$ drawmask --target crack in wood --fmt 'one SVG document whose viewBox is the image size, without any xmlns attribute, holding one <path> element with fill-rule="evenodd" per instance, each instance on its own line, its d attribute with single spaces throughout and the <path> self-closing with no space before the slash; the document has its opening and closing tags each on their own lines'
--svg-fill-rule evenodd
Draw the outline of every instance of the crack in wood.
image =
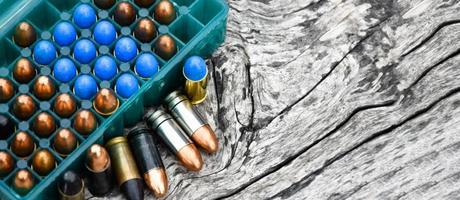
<svg viewBox="0 0 460 200">
<path fill-rule="evenodd" d="M 405 53 L 402 54 L 402 57 L 406 57 L 407 55 L 412 53 L 421 47 L 426 43 L 432 39 L 440 30 L 448 26 L 455 24 L 460 23 L 460 19 L 456 19 L 458 20 L 452 20 L 443 22 L 436 27 L 431 33 L 418 44 Z"/>
<path fill-rule="evenodd" d="M 366 110 L 384 107 L 388 107 L 394 105 L 396 101 L 392 99 L 391 101 L 387 101 L 379 104 L 367 105 L 356 108 L 346 119 L 339 124 L 332 130 L 330 131 L 322 137 L 314 141 L 314 142 L 300 150 L 299 152 L 289 157 L 282 162 L 274 166 L 269 169 L 264 173 L 252 179 L 248 182 L 244 184 L 239 188 L 228 194 L 217 198 L 218 199 L 223 199 L 228 198 L 242 191 L 246 188 L 252 184 L 269 175 L 274 173 L 286 165 L 290 163 L 304 153 L 322 141 L 326 138 L 332 135 L 351 120 L 355 115 L 361 112 Z"/>
<path fill-rule="evenodd" d="M 280 116 L 285 114 L 285 113 L 289 112 L 290 109 L 309 96 L 309 94 L 313 92 L 328 76 L 332 74 L 332 73 L 337 67 L 344 59 L 358 48 L 362 43 L 363 42 L 371 36 L 371 35 L 376 32 L 374 31 L 359 40 L 356 45 L 352 48 L 338 61 L 333 64 L 328 72 L 322 76 L 322 78 L 309 90 L 303 95 L 299 98 L 289 105 L 287 106 L 277 114 L 269 119 L 267 123 L 254 125 L 252 131 L 256 131 L 262 129 L 266 127 L 271 123 L 273 122 L 273 120 Z"/>
<path fill-rule="evenodd" d="M 391 125 L 391 126 L 383 130 L 377 132 L 372 135 L 348 150 L 339 154 L 332 158 L 328 160 L 326 160 L 324 165 L 318 169 L 309 174 L 296 183 L 274 195 L 272 198 L 279 197 L 286 198 L 286 194 L 291 194 L 300 189 L 306 187 L 319 175 L 329 166 L 335 162 L 343 158 L 343 157 L 357 149 L 363 145 L 391 132 L 396 129 L 422 115 L 428 112 L 440 102 L 460 92 L 460 87 L 451 90 L 424 108 L 417 111 L 399 123 Z"/>
</svg>

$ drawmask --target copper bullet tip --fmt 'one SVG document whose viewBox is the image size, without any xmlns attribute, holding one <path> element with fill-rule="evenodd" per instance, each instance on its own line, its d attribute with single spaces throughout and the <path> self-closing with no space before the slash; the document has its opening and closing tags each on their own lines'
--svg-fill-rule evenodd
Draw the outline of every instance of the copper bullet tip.
<svg viewBox="0 0 460 200">
<path fill-rule="evenodd" d="M 171 36 L 167 35 L 161 35 L 157 40 L 155 46 L 155 53 L 156 53 L 162 58 L 166 60 L 168 60 L 173 57 L 176 53 L 177 49 L 176 44 L 174 40 Z"/>
<path fill-rule="evenodd" d="M 32 137 L 30 135 L 23 131 L 19 131 L 13 139 L 11 143 L 11 150 L 19 157 L 24 158 L 32 154 L 35 148 L 35 144 Z"/>
<path fill-rule="evenodd" d="M 203 163 L 203 161 L 200 153 L 194 144 L 188 144 L 177 152 L 177 155 L 178 159 L 182 164 L 186 168 L 191 171 L 197 171 L 201 170 Z"/>
<path fill-rule="evenodd" d="M 94 4 L 98 7 L 102 9 L 108 9 L 112 7 L 115 3 L 115 0 L 94 0 Z"/>
<path fill-rule="evenodd" d="M 54 139 L 54 148 L 60 155 L 65 156 L 71 153 L 77 147 L 78 143 L 78 141 L 74 134 L 68 129 L 65 128 L 58 131 Z"/>
<path fill-rule="evenodd" d="M 106 149 L 102 146 L 98 144 L 93 144 L 87 151 L 86 160 L 86 164 L 88 168 L 94 172 L 100 172 L 105 171 L 109 166 L 110 168 L 110 158 L 108 153 Z"/>
<path fill-rule="evenodd" d="M 176 12 L 172 3 L 168 0 L 162 0 L 155 6 L 154 13 L 154 17 L 159 23 L 164 24 L 170 24 L 176 17 Z"/>
<path fill-rule="evenodd" d="M 55 90 L 55 85 L 51 79 L 49 77 L 45 76 L 40 76 L 36 81 L 33 87 L 35 96 L 41 100 L 47 100 L 51 98 L 55 93 L 56 89 Z"/>
<path fill-rule="evenodd" d="M 208 153 L 215 153 L 218 149 L 218 141 L 216 136 L 214 132 L 210 127 L 211 126 L 207 125 L 207 124 L 199 128 L 193 133 L 191 137 L 194 142 L 195 143 L 204 150 Z"/>
<path fill-rule="evenodd" d="M 114 112 L 115 112 L 119 105 L 119 101 L 112 89 L 103 88 L 97 93 L 93 102 L 93 105 L 96 111 L 97 112 L 102 115 L 110 115 Z"/>
<path fill-rule="evenodd" d="M 35 183 L 32 173 L 25 169 L 21 169 L 23 170 L 19 170 L 16 174 L 13 181 L 13 187 L 16 192 L 22 195 L 24 195 L 26 194 L 34 187 Z"/>
<path fill-rule="evenodd" d="M 86 135 L 90 134 L 92 132 L 96 129 L 97 125 L 97 120 L 95 116 L 91 111 L 87 110 L 81 110 L 75 115 L 73 126 L 76 131 L 81 134 Z"/>
<path fill-rule="evenodd" d="M 71 116 L 76 110 L 76 102 L 74 98 L 68 94 L 64 93 L 65 94 L 60 94 L 60 95 L 56 97 L 54 105 L 54 110 L 60 117 L 64 117 L 66 118 Z"/>
<path fill-rule="evenodd" d="M 36 75 L 36 71 L 34 66 L 32 62 L 26 58 L 22 58 L 18 60 L 14 67 L 13 71 L 13 75 L 14 79 L 20 83 L 27 83 L 31 81 L 35 76 Z"/>
<path fill-rule="evenodd" d="M 0 151 L 0 176 L 3 176 L 8 174 L 13 170 L 15 162 L 14 161 L 13 157 L 8 153 L 4 151 Z"/>
<path fill-rule="evenodd" d="M 4 78 L 0 78 L 0 102 L 5 102 L 11 99 L 15 93 L 15 90 L 13 84 L 10 80 Z"/>
<path fill-rule="evenodd" d="M 27 119 L 32 116 L 35 112 L 36 111 L 36 107 L 35 103 L 31 97 L 27 95 L 23 94 L 16 98 L 15 102 L 13 105 L 13 112 L 18 118 L 23 120 Z"/>
<path fill-rule="evenodd" d="M 116 7 L 114 11 L 114 20 L 122 26 L 127 26 L 131 24 L 135 21 L 136 17 L 136 11 L 134 7 L 131 3 L 125 2 L 120 2 Z"/>
<path fill-rule="evenodd" d="M 42 137 L 47 137 L 49 136 L 55 131 L 56 127 L 55 119 L 48 113 L 44 112 L 42 112 L 36 117 L 33 123 L 33 129 L 37 135 L 41 136 Z"/>
<path fill-rule="evenodd" d="M 33 170 L 39 174 L 41 176 L 45 176 L 49 174 L 55 167 L 56 163 L 54 156 L 47 150 L 46 149 L 42 149 L 35 153 L 34 158 L 33 156 L 32 164 Z"/>
<path fill-rule="evenodd" d="M 136 0 L 134 1 L 138 6 L 142 7 L 147 8 L 152 5 L 155 1 L 156 0 Z"/>
<path fill-rule="evenodd" d="M 35 30 L 33 26 L 26 22 L 21 22 L 16 28 L 13 37 L 14 42 L 19 46 L 23 47 L 27 47 L 34 43 L 36 39 L 36 34 Z"/>
<path fill-rule="evenodd" d="M 134 33 L 135 37 L 140 41 L 146 43 L 152 41 L 156 36 L 156 27 L 153 21 L 147 18 L 142 18 L 137 24 L 135 28 Z"/>
<path fill-rule="evenodd" d="M 156 198 L 160 198 L 165 196 L 167 194 L 168 190 L 168 181 L 166 173 L 164 169 L 165 168 L 155 168 L 150 170 L 144 174 L 144 179 L 146 183 L 146 184 L 149 188 L 154 194 Z"/>
</svg>

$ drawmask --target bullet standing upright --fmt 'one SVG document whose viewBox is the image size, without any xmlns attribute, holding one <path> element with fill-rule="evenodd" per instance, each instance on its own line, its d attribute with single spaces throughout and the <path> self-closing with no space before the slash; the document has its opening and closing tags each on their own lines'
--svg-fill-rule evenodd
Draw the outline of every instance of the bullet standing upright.
<svg viewBox="0 0 460 200">
<path fill-rule="evenodd" d="M 35 181 L 31 172 L 25 169 L 22 169 L 18 171 L 14 177 L 12 185 L 12 187 L 17 193 L 21 195 L 25 195 L 34 187 L 35 183 Z"/>
<path fill-rule="evenodd" d="M 218 148 L 218 141 L 216 136 L 214 132 L 210 127 L 201 117 L 194 109 L 188 98 L 183 95 L 178 91 L 174 91 L 167 96 L 164 101 L 171 113 L 179 124 L 180 124 L 184 131 L 188 134 L 195 144 L 202 148 L 209 153 L 215 153 Z"/>
<path fill-rule="evenodd" d="M 59 180 L 58 185 L 59 196 L 61 200 L 83 200 L 85 199 L 84 190 L 84 183 L 82 178 L 75 172 L 70 170 L 71 171 L 66 171 Z"/>
<path fill-rule="evenodd" d="M 150 128 L 153 129 L 166 145 L 177 157 L 180 162 L 189 170 L 194 171 L 198 171 L 202 169 L 203 161 L 200 153 L 196 147 L 171 116 L 160 109 L 156 109 L 158 110 L 147 113 L 146 118 L 147 123 Z"/>
<path fill-rule="evenodd" d="M 107 149 L 108 149 L 116 179 L 122 191 L 128 199 L 133 200 L 138 200 L 143 199 L 143 186 L 141 178 L 139 174 L 137 166 L 127 140 L 125 137 L 121 136 L 120 137 L 116 137 L 108 141 L 106 145 Z"/>
<path fill-rule="evenodd" d="M 31 44 L 35 42 L 37 35 L 36 37 L 36 32 L 33 26 L 26 22 L 21 22 L 16 28 L 13 37 L 13 39 L 16 44 L 21 47 L 27 47 L 31 45 Z"/>
<path fill-rule="evenodd" d="M 11 99 L 14 95 L 15 94 L 15 90 L 13 84 L 10 80 L 4 78 L 0 78 L 0 102 L 4 103 Z"/>
<path fill-rule="evenodd" d="M 166 195 L 168 190 L 168 179 L 163 165 L 162 160 L 152 136 L 147 128 L 142 127 L 138 127 L 131 130 L 128 135 L 128 140 L 134 155 L 138 167 L 143 175 L 144 180 L 149 189 L 150 189 L 158 199 Z"/>
<path fill-rule="evenodd" d="M 15 136 L 11 142 L 11 149 L 14 154 L 21 158 L 25 158 L 31 155 L 32 154 L 36 147 L 32 137 L 27 133 L 23 131 L 19 131 Z"/>
<path fill-rule="evenodd" d="M 98 144 L 94 144 L 87 150 L 86 157 L 85 166 L 87 170 L 88 185 L 88 189 L 93 195 L 98 196 L 103 196 L 108 193 L 112 189 L 113 185 L 113 180 L 112 173 L 111 162 L 108 151 L 102 146 Z"/>
</svg>

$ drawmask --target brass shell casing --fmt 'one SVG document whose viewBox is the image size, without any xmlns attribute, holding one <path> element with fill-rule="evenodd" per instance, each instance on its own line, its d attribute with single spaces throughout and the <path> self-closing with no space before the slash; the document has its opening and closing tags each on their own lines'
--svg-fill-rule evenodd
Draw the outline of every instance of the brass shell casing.
<svg viewBox="0 0 460 200">
<path fill-rule="evenodd" d="M 108 141 L 106 145 L 111 159 L 113 169 L 115 173 L 115 176 L 120 187 L 124 182 L 134 179 L 141 179 L 138 170 L 137 166 L 127 140 L 125 137 L 119 136 L 121 137 L 116 137 Z"/>
<path fill-rule="evenodd" d="M 192 104 L 198 104 L 202 102 L 206 99 L 207 95 L 207 89 L 206 91 L 208 79 L 208 71 L 203 79 L 196 81 L 191 80 L 186 78 L 185 84 L 184 86 L 184 90 L 187 96 Z M 184 77 L 186 77 L 185 74 Z"/>
</svg>

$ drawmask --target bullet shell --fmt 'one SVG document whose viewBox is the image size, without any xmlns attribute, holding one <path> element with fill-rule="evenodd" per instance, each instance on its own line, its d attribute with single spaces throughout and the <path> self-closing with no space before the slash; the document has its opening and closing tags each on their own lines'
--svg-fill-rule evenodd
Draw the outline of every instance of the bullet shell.
<svg viewBox="0 0 460 200">
<path fill-rule="evenodd" d="M 83 180 L 76 172 L 69 170 L 64 173 L 60 178 L 58 185 L 59 196 L 61 200 L 83 200 L 85 199 L 84 190 L 84 184 Z"/>
<path fill-rule="evenodd" d="M 0 102 L 6 102 L 12 98 L 14 96 L 15 92 L 14 86 L 12 82 L 9 80 L 4 78 L 0 78 Z"/>
<path fill-rule="evenodd" d="M 176 12 L 172 3 L 168 0 L 162 0 L 155 6 L 154 13 L 154 19 L 158 22 L 162 24 L 166 24 L 167 25 L 171 23 L 176 17 Z"/>
<path fill-rule="evenodd" d="M 31 155 L 35 149 L 35 144 L 32 137 L 27 133 L 23 131 L 19 131 L 12 140 L 11 143 L 11 149 L 14 154 L 21 158 L 25 158 Z"/>
<path fill-rule="evenodd" d="M 180 162 L 189 170 L 194 171 L 198 171 L 202 168 L 203 162 L 200 152 L 198 150 L 185 133 L 169 114 L 165 113 L 163 110 L 159 109 L 158 110 L 147 113 L 146 118 L 147 123 L 150 128 L 153 129 L 171 151 L 175 154 Z"/>
<path fill-rule="evenodd" d="M 96 196 L 103 196 L 108 193 L 109 193 L 113 186 L 113 181 L 111 165 L 111 161 L 108 153 L 104 147 L 98 144 L 94 144 L 87 150 L 86 157 L 85 166 L 87 170 L 88 188 L 91 193 Z"/>
<path fill-rule="evenodd" d="M 56 162 L 54 157 L 49 151 L 45 149 L 42 149 L 35 153 L 35 154 L 32 161 L 32 169 L 36 172 L 41 176 L 45 176 L 49 174 L 55 167 L 56 166 Z"/>
<path fill-rule="evenodd" d="M 88 135 L 94 131 L 96 129 L 97 125 L 97 120 L 95 116 L 91 111 L 87 110 L 82 110 L 78 112 L 77 113 L 74 119 L 73 126 L 75 130 L 79 133 L 84 135 Z"/>
<path fill-rule="evenodd" d="M 135 2 L 138 6 L 146 8 L 150 7 L 155 1 L 156 0 L 135 0 Z"/>
<path fill-rule="evenodd" d="M 13 70 L 13 76 L 16 81 L 20 83 L 27 83 L 31 81 L 36 75 L 36 71 L 34 66 L 32 62 L 29 59 L 25 58 L 20 58 L 16 63 Z"/>
<path fill-rule="evenodd" d="M 63 157 L 64 157 L 71 153 L 75 150 L 78 145 L 78 141 L 74 133 L 73 133 L 68 129 L 64 128 L 64 129 L 59 130 L 55 136 L 53 146 L 56 152 Z"/>
<path fill-rule="evenodd" d="M 48 100 L 55 94 L 55 90 L 56 91 L 54 82 L 48 77 L 46 76 L 40 76 L 35 82 L 33 87 L 35 96 L 39 99 L 42 100 Z"/>
<path fill-rule="evenodd" d="M 14 168 L 15 163 L 13 157 L 8 153 L 4 151 L 0 151 L 0 176 L 3 176 L 1 177 L 8 175 Z"/>
<path fill-rule="evenodd" d="M 107 142 L 106 146 L 109 152 L 110 157 L 112 162 L 112 166 L 115 173 L 116 178 L 121 190 L 125 195 L 127 199 L 136 200 L 143 199 L 143 186 L 142 181 L 140 176 L 134 159 L 126 138 L 124 137 L 115 137 Z"/>
<path fill-rule="evenodd" d="M 183 71 L 184 78 L 186 79 L 184 87 L 185 94 L 186 94 L 192 104 L 198 104 L 202 102 L 206 99 L 207 93 L 206 87 L 207 89 L 208 72 L 206 63 L 204 59 L 198 56 L 192 56 L 186 60 L 184 64 Z"/>
<path fill-rule="evenodd" d="M 21 47 L 27 47 L 34 43 L 36 39 L 36 33 L 34 27 L 29 24 L 30 23 L 25 22 L 21 22 L 15 29 L 13 39 L 16 44 Z"/>
<path fill-rule="evenodd" d="M 116 111 L 119 105 L 119 101 L 112 89 L 103 88 L 97 93 L 95 98 L 93 102 L 94 109 L 100 114 L 105 116 L 110 115 Z"/>
<path fill-rule="evenodd" d="M 35 183 L 32 173 L 25 169 L 22 169 L 18 171 L 14 177 L 12 185 L 13 188 L 16 192 L 17 193 L 21 195 L 25 195 L 34 187 Z"/>
<path fill-rule="evenodd" d="M 218 148 L 218 141 L 216 136 L 214 132 L 207 123 L 206 124 L 199 114 L 193 107 L 188 98 L 183 95 L 178 91 L 174 91 L 167 96 L 164 101 L 174 118 L 193 141 L 196 144 L 207 152 L 210 153 L 215 153 Z"/>
<path fill-rule="evenodd" d="M 54 112 L 61 117 L 66 118 L 70 117 L 76 110 L 77 108 L 76 102 L 74 98 L 68 94 L 67 93 L 63 93 L 56 97 L 54 104 Z"/>
<path fill-rule="evenodd" d="M 6 115 L 0 114 L 0 139 L 3 140 L 7 139 L 10 136 L 15 132 L 15 123 L 8 117 Z"/>
<path fill-rule="evenodd" d="M 34 119 L 33 124 L 33 129 L 36 134 L 41 137 L 47 137 L 49 136 L 55 131 L 56 127 L 55 119 L 50 114 L 46 112 L 42 112 Z"/>
<path fill-rule="evenodd" d="M 25 120 L 32 116 L 35 113 L 36 109 L 36 105 L 32 98 L 30 96 L 23 94 L 19 96 L 18 96 L 14 102 L 13 105 L 13 112 L 17 118 L 22 119 L 20 120 Z"/>
<path fill-rule="evenodd" d="M 140 41 L 144 43 L 147 43 L 153 40 L 156 36 L 156 27 L 153 21 L 147 18 L 140 19 L 136 26 L 134 32 L 135 37 Z"/>
<path fill-rule="evenodd" d="M 128 26 L 134 22 L 136 18 L 136 11 L 133 5 L 127 2 L 120 2 L 116 7 L 114 11 L 114 20 L 119 24 L 122 26 Z"/>
<path fill-rule="evenodd" d="M 168 189 L 168 179 L 163 165 L 162 160 L 152 136 L 147 128 L 139 127 L 131 130 L 128 134 L 128 138 L 130 146 L 133 151 L 133 154 L 136 160 L 137 165 L 143 175 L 144 180 L 147 186 L 154 194 L 158 198 L 164 197 L 167 193 Z"/>
<path fill-rule="evenodd" d="M 166 60 L 168 60 L 176 54 L 177 49 L 176 44 L 173 38 L 172 38 L 168 35 L 161 35 L 156 42 L 155 47 L 155 52 L 162 58 Z"/>
<path fill-rule="evenodd" d="M 94 4 L 101 9 L 108 9 L 112 7 L 115 3 L 115 0 L 94 0 Z"/>
</svg>

